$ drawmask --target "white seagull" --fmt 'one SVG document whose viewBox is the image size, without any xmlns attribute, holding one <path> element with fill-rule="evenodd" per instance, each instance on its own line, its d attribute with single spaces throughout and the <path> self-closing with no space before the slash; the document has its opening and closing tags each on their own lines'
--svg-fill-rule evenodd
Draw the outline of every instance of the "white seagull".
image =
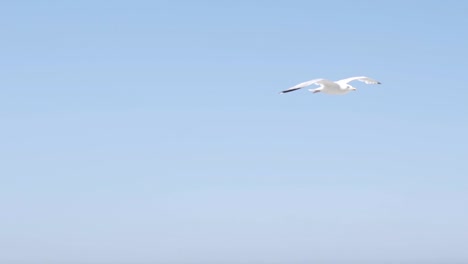
<svg viewBox="0 0 468 264">
<path fill-rule="evenodd" d="M 357 77 L 352 77 L 333 82 L 329 80 L 325 79 L 315 79 L 298 84 L 288 89 L 280 92 L 282 93 L 286 93 L 298 90 L 305 87 L 315 84 L 320 85 L 320 87 L 313 89 L 308 90 L 314 93 L 322 92 L 328 94 L 341 95 L 345 94 L 351 91 L 356 91 L 356 88 L 348 84 L 350 82 L 356 80 L 363 82 L 367 84 L 382 84 L 375 80 L 368 77 L 362 76 Z"/>
</svg>

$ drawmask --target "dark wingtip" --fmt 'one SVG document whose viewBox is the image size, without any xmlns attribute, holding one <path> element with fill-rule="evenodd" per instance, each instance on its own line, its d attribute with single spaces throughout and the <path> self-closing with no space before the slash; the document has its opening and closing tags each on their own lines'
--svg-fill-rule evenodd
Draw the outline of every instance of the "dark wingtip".
<svg viewBox="0 0 468 264">
<path fill-rule="evenodd" d="M 383 84 L 381 82 L 377 82 L 377 84 Z"/>
<path fill-rule="evenodd" d="M 284 93 L 282 94 L 287 93 L 301 89 L 302 88 L 294 88 L 296 89 L 291 89 L 282 91 L 279 93 Z"/>
</svg>

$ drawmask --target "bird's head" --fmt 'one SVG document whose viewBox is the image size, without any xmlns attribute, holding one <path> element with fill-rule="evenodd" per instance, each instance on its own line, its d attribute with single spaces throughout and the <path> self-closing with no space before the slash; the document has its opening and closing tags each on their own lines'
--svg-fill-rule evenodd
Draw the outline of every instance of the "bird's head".
<svg viewBox="0 0 468 264">
<path fill-rule="evenodd" d="M 349 85 L 348 84 L 347 89 L 351 91 L 356 91 L 357 89 L 355 87 Z"/>
</svg>

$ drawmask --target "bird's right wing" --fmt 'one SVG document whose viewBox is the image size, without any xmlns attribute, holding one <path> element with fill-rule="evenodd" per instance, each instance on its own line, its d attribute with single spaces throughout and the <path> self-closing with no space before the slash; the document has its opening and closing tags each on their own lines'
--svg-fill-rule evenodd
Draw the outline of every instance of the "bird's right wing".
<svg viewBox="0 0 468 264">
<path fill-rule="evenodd" d="M 380 82 L 371 78 L 364 76 L 357 76 L 359 77 L 354 77 L 348 78 L 341 80 L 337 81 L 337 83 L 347 84 L 348 83 L 352 81 L 357 80 L 363 82 L 367 84 L 381 84 Z"/>
<path fill-rule="evenodd" d="M 314 79 L 312 80 L 300 83 L 290 88 L 280 92 L 282 93 L 286 93 L 301 89 L 302 88 L 309 86 L 313 84 L 330 85 L 332 86 L 337 84 L 329 80 L 323 79 Z"/>
</svg>

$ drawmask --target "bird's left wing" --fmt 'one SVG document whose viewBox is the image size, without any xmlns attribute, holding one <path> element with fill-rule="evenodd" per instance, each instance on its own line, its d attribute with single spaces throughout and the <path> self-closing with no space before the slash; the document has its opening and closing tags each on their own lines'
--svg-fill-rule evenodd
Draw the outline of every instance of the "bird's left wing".
<svg viewBox="0 0 468 264">
<path fill-rule="evenodd" d="M 301 89 L 302 88 L 309 86 L 313 84 L 329 85 L 332 86 L 337 84 L 333 82 L 325 79 L 314 79 L 312 80 L 300 83 L 286 90 L 280 92 L 282 93 L 286 93 Z"/>
<path fill-rule="evenodd" d="M 360 76 L 358 77 L 354 77 L 348 78 L 341 80 L 337 81 L 337 83 L 347 84 L 348 83 L 352 81 L 357 80 L 363 82 L 367 84 L 381 84 L 380 82 L 368 77 L 364 76 Z"/>
</svg>

